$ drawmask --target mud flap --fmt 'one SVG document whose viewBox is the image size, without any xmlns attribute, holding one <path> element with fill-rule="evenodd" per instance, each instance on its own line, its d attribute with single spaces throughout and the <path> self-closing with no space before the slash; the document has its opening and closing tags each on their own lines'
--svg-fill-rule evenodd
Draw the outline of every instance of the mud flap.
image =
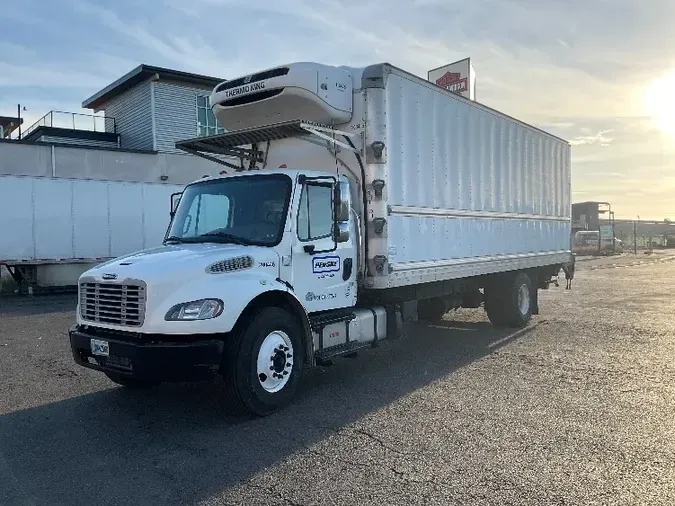
<svg viewBox="0 0 675 506">
<path fill-rule="evenodd" d="M 394 304 L 385 306 L 387 321 L 387 339 L 391 340 L 395 340 L 403 337 L 403 320 L 401 311 Z"/>
<path fill-rule="evenodd" d="M 539 290 L 535 287 L 533 286 L 532 302 L 533 306 L 532 309 L 532 313 L 533 315 L 537 315 L 539 314 L 538 295 Z"/>
</svg>

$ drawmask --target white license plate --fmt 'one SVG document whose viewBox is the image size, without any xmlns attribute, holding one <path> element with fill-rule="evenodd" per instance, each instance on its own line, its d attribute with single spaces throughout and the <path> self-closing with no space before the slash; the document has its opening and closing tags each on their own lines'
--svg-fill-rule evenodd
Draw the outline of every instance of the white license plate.
<svg viewBox="0 0 675 506">
<path fill-rule="evenodd" d="M 101 340 L 91 339 L 90 343 L 91 349 L 93 355 L 102 356 L 109 356 L 109 342 Z"/>
</svg>

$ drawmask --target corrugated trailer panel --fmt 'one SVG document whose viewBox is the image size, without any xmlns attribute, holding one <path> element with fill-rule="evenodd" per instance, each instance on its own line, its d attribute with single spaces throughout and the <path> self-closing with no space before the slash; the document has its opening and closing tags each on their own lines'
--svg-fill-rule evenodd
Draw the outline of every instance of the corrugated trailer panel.
<svg viewBox="0 0 675 506">
<path fill-rule="evenodd" d="M 161 244 L 164 238 L 169 222 L 170 198 L 171 193 L 182 191 L 183 187 L 175 186 L 169 187 L 157 184 L 158 185 L 146 185 L 143 187 L 144 195 L 143 201 L 144 231 L 145 242 L 144 247 L 153 247 Z"/>
<path fill-rule="evenodd" d="M 445 217 L 391 216 L 388 233 L 394 250 L 391 256 L 396 259 L 396 263 L 419 262 L 500 255 L 561 251 L 569 249 L 569 236 L 561 238 L 561 224 L 553 221 L 467 218 L 450 219 Z"/>
<path fill-rule="evenodd" d="M 568 218 L 570 211 L 568 145 L 563 141 L 462 99 L 451 96 L 440 88 L 424 85 L 394 74 L 387 81 L 386 116 L 388 147 L 389 204 L 394 205 L 531 214 Z"/>
<path fill-rule="evenodd" d="M 390 67 L 383 88 L 367 89 L 368 110 L 385 112 L 369 115 L 368 121 L 384 118 L 386 153 L 385 165 L 369 164 L 371 177 L 385 169 L 387 214 L 386 239 L 370 236 L 371 253 L 387 256 L 388 269 L 375 278 L 374 287 L 398 286 L 416 281 L 400 273 L 406 270 L 434 267 L 432 279 L 445 279 L 555 263 L 569 258 L 570 240 L 570 148 L 567 142 L 481 105 L 458 97 L 417 77 Z M 378 127 L 369 123 L 369 129 Z"/>
<path fill-rule="evenodd" d="M 34 258 L 33 223 L 32 179 L 28 178 L 8 177 L 0 177 L 0 260 L 11 259 Z"/>
<path fill-rule="evenodd" d="M 110 241 L 110 256 L 117 257 L 129 252 L 139 250 L 144 248 L 143 206 L 142 201 L 143 195 L 141 186 L 125 183 L 109 187 L 110 223 L 109 227 Z"/>
<path fill-rule="evenodd" d="M 34 219 L 33 223 L 35 246 L 35 258 L 54 258 L 58 259 L 74 257 L 73 246 L 72 199 L 72 184 L 70 180 L 44 179 L 33 185 L 33 198 Z"/>
<path fill-rule="evenodd" d="M 108 245 L 109 239 L 108 227 L 109 223 L 108 216 L 108 186 L 105 182 L 97 183 L 93 182 L 82 187 L 83 191 L 74 191 L 73 196 L 73 225 L 75 230 L 74 239 L 74 256 L 81 258 L 94 258 L 108 255 L 109 251 Z M 101 251 L 105 251 L 106 255 L 101 255 Z"/>
<path fill-rule="evenodd" d="M 4 240 L 0 241 L 0 260 L 9 264 L 52 263 L 98 259 L 117 256 L 161 244 L 169 219 L 170 194 L 182 190 L 182 186 L 153 183 L 139 183 L 14 176 L 0 176 L 0 230 L 4 231 Z"/>
</svg>

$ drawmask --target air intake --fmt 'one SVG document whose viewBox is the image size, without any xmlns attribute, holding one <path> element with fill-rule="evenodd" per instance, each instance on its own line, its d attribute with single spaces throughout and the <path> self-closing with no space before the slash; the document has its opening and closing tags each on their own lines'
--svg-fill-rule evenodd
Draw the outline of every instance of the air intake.
<svg viewBox="0 0 675 506">
<path fill-rule="evenodd" d="M 214 92 L 219 92 L 234 88 L 248 84 L 266 80 L 271 78 L 284 76 L 288 74 L 290 68 L 286 67 L 282 67 L 273 69 L 248 76 L 242 77 L 222 83 L 215 88 Z"/>
<path fill-rule="evenodd" d="M 241 270 L 248 269 L 253 266 L 253 259 L 249 256 L 241 256 L 217 262 L 206 268 L 207 272 L 213 274 L 218 274 L 231 272 Z"/>
</svg>

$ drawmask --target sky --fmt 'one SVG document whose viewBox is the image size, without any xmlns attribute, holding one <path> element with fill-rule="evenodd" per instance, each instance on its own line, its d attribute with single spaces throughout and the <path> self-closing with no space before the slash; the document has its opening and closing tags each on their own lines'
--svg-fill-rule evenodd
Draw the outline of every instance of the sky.
<svg viewBox="0 0 675 506">
<path fill-rule="evenodd" d="M 51 110 L 81 112 L 82 101 L 141 63 L 156 65 L 228 79 L 292 61 L 313 61 L 337 65 L 360 66 L 386 61 L 425 78 L 428 70 L 469 56 L 477 73 L 476 100 L 567 139 L 572 145 L 573 201 L 595 200 L 610 201 L 617 218 L 675 219 L 675 7 L 673 0 L 168 0 L 20 0 L 0 0 L 0 115 L 15 115 L 18 102 L 25 107 L 26 126 Z"/>
</svg>

